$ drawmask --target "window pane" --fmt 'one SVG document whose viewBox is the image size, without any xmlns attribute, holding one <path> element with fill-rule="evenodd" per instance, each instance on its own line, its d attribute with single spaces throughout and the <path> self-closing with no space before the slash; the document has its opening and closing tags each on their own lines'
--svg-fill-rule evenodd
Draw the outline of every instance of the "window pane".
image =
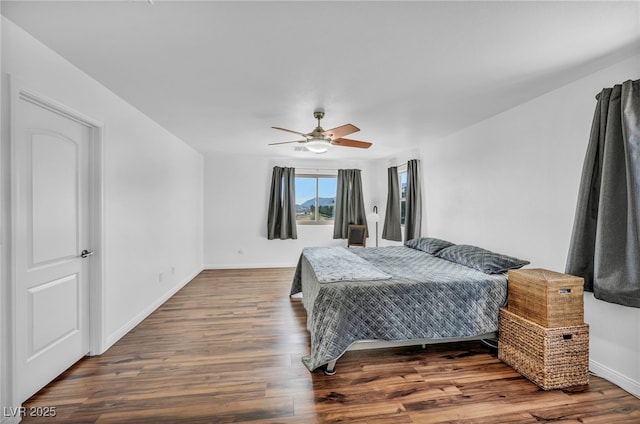
<svg viewBox="0 0 640 424">
<path fill-rule="evenodd" d="M 315 221 L 315 201 L 316 179 L 312 177 L 295 177 L 295 192 L 296 214 L 296 221 Z"/>
<path fill-rule="evenodd" d="M 401 201 L 400 205 L 401 225 L 405 225 L 406 207 L 406 202 L 407 180 L 407 171 L 399 173 L 400 181 L 400 193 Z"/>
<path fill-rule="evenodd" d="M 404 172 L 400 173 L 400 179 L 401 197 L 402 199 L 406 199 L 407 179 L 407 172 Z"/>
<path fill-rule="evenodd" d="M 333 224 L 335 215 L 335 203 L 337 187 L 337 178 L 333 176 L 321 176 L 307 175 L 307 176 L 296 176 L 296 192 L 295 196 L 296 210 L 296 221 L 300 224 Z"/>
<path fill-rule="evenodd" d="M 318 221 L 333 221 L 335 217 L 335 203 L 337 188 L 337 179 L 334 177 L 318 177 L 318 190 L 319 212 Z"/>
</svg>

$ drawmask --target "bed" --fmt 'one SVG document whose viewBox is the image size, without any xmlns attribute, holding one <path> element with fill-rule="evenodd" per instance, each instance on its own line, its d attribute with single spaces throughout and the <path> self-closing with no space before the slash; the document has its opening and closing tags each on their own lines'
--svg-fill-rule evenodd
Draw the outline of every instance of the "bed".
<svg viewBox="0 0 640 424">
<path fill-rule="evenodd" d="M 363 342 L 379 341 L 405 345 L 494 337 L 498 327 L 498 309 L 506 303 L 507 293 L 506 269 L 521 267 L 529 262 L 466 245 L 457 245 L 434 238 L 422 238 L 407 242 L 404 246 L 347 249 L 339 247 L 311 247 L 303 249 L 292 283 L 290 295 L 302 294 L 302 302 L 307 313 L 307 327 L 311 337 L 311 353 L 301 359 L 310 372 L 323 366 L 326 373 L 333 374 L 337 359 L 350 349 L 361 348 Z"/>
</svg>

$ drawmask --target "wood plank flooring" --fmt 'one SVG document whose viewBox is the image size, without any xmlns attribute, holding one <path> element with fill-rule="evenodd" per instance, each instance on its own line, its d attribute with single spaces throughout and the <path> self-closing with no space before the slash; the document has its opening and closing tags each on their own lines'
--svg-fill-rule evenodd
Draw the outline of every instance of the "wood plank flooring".
<svg viewBox="0 0 640 424">
<path fill-rule="evenodd" d="M 640 400 L 601 378 L 592 376 L 588 387 L 569 390 L 542 391 L 497 359 L 496 352 L 479 342 L 433 345 L 423 349 L 419 347 L 350 352 L 337 362 L 337 375 L 327 377 L 320 371 L 309 373 L 299 359 L 308 352 L 309 337 L 305 327 L 306 315 L 300 300 L 288 298 L 293 269 L 254 269 L 250 270 L 216 270 L 203 272 L 103 355 L 83 359 L 28 401 L 24 407 L 55 407 L 56 419 L 25 416 L 22 422 L 107 423 L 216 423 L 240 422 L 263 423 L 487 423 L 640 423 Z"/>
</svg>

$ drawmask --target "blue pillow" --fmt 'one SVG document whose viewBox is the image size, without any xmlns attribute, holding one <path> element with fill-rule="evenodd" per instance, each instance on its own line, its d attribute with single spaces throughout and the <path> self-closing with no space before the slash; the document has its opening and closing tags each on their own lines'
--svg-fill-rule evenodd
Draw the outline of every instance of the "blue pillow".
<svg viewBox="0 0 640 424">
<path fill-rule="evenodd" d="M 516 269 L 531 263 L 528 261 L 497 253 L 471 245 L 455 245 L 442 249 L 435 256 L 469 267 L 488 274 L 496 274 L 505 272 L 510 269 Z"/>
<path fill-rule="evenodd" d="M 409 240 L 405 242 L 405 246 L 408 247 L 423 251 L 430 254 L 435 254 L 439 251 L 454 244 L 448 241 L 435 238 L 423 237 Z"/>
</svg>

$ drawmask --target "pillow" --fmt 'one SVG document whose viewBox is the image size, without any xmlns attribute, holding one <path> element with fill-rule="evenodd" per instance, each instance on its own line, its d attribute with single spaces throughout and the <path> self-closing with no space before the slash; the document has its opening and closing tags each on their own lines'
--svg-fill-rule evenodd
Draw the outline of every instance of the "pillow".
<svg viewBox="0 0 640 424">
<path fill-rule="evenodd" d="M 528 261 L 500 254 L 474 246 L 468 245 L 454 245 L 439 251 L 436 256 L 446 260 L 470 267 L 488 274 L 496 274 L 505 272 L 510 269 L 515 269 L 531 263 Z"/>
<path fill-rule="evenodd" d="M 455 244 L 448 241 L 435 238 L 423 237 L 409 240 L 405 242 L 405 246 L 419 250 L 423 251 L 430 254 L 435 254 L 439 251 Z"/>
</svg>

